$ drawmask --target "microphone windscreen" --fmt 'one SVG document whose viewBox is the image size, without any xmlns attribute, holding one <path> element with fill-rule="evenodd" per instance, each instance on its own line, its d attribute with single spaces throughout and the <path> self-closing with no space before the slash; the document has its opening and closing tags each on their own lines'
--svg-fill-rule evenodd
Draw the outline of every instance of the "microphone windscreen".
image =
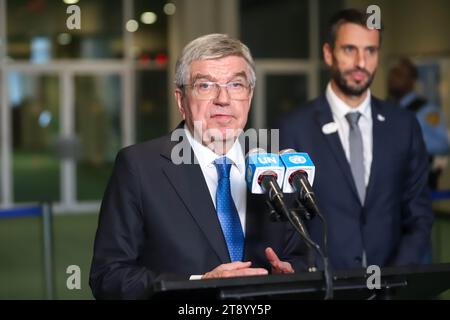
<svg viewBox="0 0 450 320">
<path fill-rule="evenodd" d="M 290 176 L 295 172 L 300 170 L 305 172 L 307 175 L 309 184 L 312 186 L 313 184 L 315 173 L 315 167 L 311 159 L 307 153 L 302 153 L 296 152 L 292 149 L 288 149 L 280 152 L 280 157 L 285 167 L 285 176 L 283 182 L 283 193 L 295 193 L 295 191 L 291 185 L 289 181 Z"/>
<path fill-rule="evenodd" d="M 246 159 L 246 181 L 248 189 L 254 194 L 263 194 L 264 192 L 259 183 L 258 183 L 260 175 L 264 174 L 265 172 L 271 171 L 275 173 L 277 177 L 277 184 L 281 187 L 284 179 L 284 175 L 285 169 L 283 164 L 280 158 L 277 154 L 271 153 L 265 153 L 254 152 L 252 153 L 248 152 Z"/>
</svg>

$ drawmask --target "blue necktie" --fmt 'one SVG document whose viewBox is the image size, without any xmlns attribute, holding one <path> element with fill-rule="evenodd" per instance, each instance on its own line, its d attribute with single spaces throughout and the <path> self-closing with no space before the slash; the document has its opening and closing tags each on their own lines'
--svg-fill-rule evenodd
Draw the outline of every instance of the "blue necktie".
<svg viewBox="0 0 450 320">
<path fill-rule="evenodd" d="M 216 209 L 221 226 L 227 245 L 230 257 L 232 262 L 237 261 L 242 261 L 244 248 L 244 236 L 237 209 L 232 197 L 230 183 L 230 176 L 231 162 L 227 157 L 222 157 L 215 160 L 214 164 L 215 164 L 218 175 L 218 184 L 216 194 Z"/>
</svg>

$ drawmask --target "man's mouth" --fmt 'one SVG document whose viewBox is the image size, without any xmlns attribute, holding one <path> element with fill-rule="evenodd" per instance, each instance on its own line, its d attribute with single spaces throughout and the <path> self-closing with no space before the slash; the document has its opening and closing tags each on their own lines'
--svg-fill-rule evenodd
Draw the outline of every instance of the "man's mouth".
<svg viewBox="0 0 450 320">
<path fill-rule="evenodd" d="M 224 114 L 214 114 L 216 115 L 212 115 L 211 118 L 212 118 L 219 121 L 228 121 L 232 119 L 233 117 L 232 115 Z"/>
<path fill-rule="evenodd" d="M 363 70 L 352 70 L 354 71 L 349 71 L 347 74 L 350 76 L 353 81 L 357 82 L 361 82 L 367 80 L 370 76 L 370 75 L 367 71 Z"/>
<path fill-rule="evenodd" d="M 367 79 L 367 74 L 364 72 L 360 71 L 356 71 L 351 73 L 352 78 L 356 81 L 362 81 L 366 79 Z"/>
</svg>

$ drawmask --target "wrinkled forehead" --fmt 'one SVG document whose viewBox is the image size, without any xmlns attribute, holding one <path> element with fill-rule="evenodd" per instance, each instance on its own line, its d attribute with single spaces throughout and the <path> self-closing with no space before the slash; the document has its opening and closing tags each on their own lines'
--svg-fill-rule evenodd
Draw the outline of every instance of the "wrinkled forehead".
<svg viewBox="0 0 450 320">
<path fill-rule="evenodd" d="M 244 78 L 245 80 L 249 80 L 249 66 L 244 58 L 237 56 L 231 56 L 223 58 L 215 59 L 194 60 L 190 66 L 190 80 L 194 81 L 201 78 L 212 81 L 228 81 L 237 78 Z"/>
</svg>

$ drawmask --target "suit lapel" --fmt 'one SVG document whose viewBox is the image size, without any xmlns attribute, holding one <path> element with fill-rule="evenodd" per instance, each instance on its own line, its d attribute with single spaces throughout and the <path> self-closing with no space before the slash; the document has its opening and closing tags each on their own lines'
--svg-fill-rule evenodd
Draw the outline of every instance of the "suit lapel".
<svg viewBox="0 0 450 320">
<path fill-rule="evenodd" d="M 327 144 L 331 151 L 338 165 L 351 189 L 355 196 L 359 199 L 355 183 L 354 182 L 350 166 L 348 162 L 337 131 L 329 134 L 325 134 L 321 129 L 327 124 L 334 122 L 334 120 L 332 116 L 331 109 L 325 95 L 323 95 L 317 100 L 316 113 L 316 121 L 318 124 L 321 134 L 327 142 Z"/>
<path fill-rule="evenodd" d="M 372 112 L 373 134 L 372 164 L 370 174 L 369 183 L 367 187 L 366 198 L 366 203 L 368 203 L 373 192 L 377 177 L 379 177 L 383 175 L 382 169 L 384 165 L 382 163 L 384 157 L 382 157 L 383 141 L 388 141 L 389 137 L 389 134 L 386 130 L 386 119 L 380 103 L 377 99 L 372 98 L 371 102 Z"/>
<path fill-rule="evenodd" d="M 172 162 L 171 157 L 172 148 L 179 142 L 168 141 L 167 148 L 160 154 L 168 160 L 167 164 L 163 168 L 164 173 L 179 197 L 208 240 L 209 243 L 222 263 L 226 263 L 230 262 L 228 251 L 212 199 L 201 169 L 197 161 L 190 164 L 183 164 L 177 165 Z M 194 158 L 194 153 L 189 144 L 187 139 L 183 133 L 182 138 L 186 143 L 186 147 L 183 150 L 190 152 L 192 161 Z"/>
</svg>

